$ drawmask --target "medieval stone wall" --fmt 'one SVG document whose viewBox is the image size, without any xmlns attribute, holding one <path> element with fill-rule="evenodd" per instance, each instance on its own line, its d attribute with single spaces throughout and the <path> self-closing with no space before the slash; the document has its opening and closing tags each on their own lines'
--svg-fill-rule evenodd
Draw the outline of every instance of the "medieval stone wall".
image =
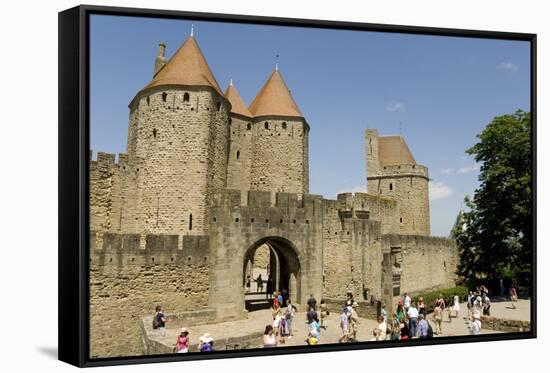
<svg viewBox="0 0 550 373">
<path fill-rule="evenodd" d="M 252 158 L 249 190 L 296 193 L 308 193 L 309 188 L 308 171 L 308 144 L 307 140 L 308 134 L 307 125 L 301 120 L 288 120 L 269 118 L 255 118 L 252 127 Z"/>
<path fill-rule="evenodd" d="M 382 238 L 382 245 L 394 251 L 398 252 L 392 260 L 391 265 L 398 268 L 400 275 L 400 293 L 407 292 L 412 293 L 422 291 L 446 288 L 455 286 L 456 276 L 456 269 L 458 262 L 458 251 L 454 241 L 446 238 L 434 237 L 429 237 L 417 235 L 384 235 Z"/>
<path fill-rule="evenodd" d="M 208 238 L 203 236 L 146 235 L 145 249 L 140 249 L 140 234 L 104 234 L 100 240 L 95 232 L 91 232 L 90 253 L 90 357 L 108 357 L 141 355 L 145 351 L 141 341 L 139 322 L 144 316 L 155 313 L 156 304 L 162 305 L 166 313 L 179 313 L 195 311 L 206 307 L 208 300 L 209 255 Z M 102 248 L 95 244 L 102 241 Z"/>
</svg>

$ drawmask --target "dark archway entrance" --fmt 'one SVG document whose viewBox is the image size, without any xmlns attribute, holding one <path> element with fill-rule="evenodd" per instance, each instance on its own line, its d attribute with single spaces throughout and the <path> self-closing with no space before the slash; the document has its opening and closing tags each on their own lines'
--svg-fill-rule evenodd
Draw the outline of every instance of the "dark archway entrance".
<svg viewBox="0 0 550 373">
<path fill-rule="evenodd" d="M 244 294 L 245 310 L 252 311 L 270 308 L 273 301 L 273 293 L 281 292 L 284 304 L 288 298 L 293 302 L 297 299 L 300 299 L 300 265 L 294 245 L 284 238 L 278 237 L 266 237 L 254 243 L 245 253 L 243 263 L 243 270 L 242 283 Z M 246 286 L 250 281 L 250 287 Z"/>
</svg>

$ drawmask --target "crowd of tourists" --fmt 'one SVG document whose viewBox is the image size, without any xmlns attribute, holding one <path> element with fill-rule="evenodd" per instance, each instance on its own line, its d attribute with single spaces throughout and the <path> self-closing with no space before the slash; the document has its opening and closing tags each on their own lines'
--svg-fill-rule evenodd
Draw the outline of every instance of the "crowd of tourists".
<svg viewBox="0 0 550 373">
<path fill-rule="evenodd" d="M 442 321 L 447 314 L 449 324 L 453 318 L 458 318 L 460 307 L 460 297 L 455 293 L 451 300 L 451 304 L 447 305 L 442 294 L 434 301 L 431 317 L 431 324 L 428 320 L 428 306 L 421 296 L 415 302 L 408 293 L 404 293 L 399 299 L 390 317 L 386 309 L 386 304 L 381 304 L 377 325 L 372 331 L 371 341 L 423 339 L 430 339 L 443 333 Z M 283 345 L 290 339 L 294 337 L 294 328 L 297 309 L 292 303 L 287 292 L 272 292 L 269 298 L 273 298 L 271 309 L 271 323 L 265 326 L 262 345 L 268 348 Z M 307 345 L 315 345 L 321 342 L 321 330 L 327 330 L 327 321 L 330 311 L 327 303 L 322 299 L 319 304 L 312 294 L 307 301 L 307 309 L 305 322 L 304 341 Z M 481 315 L 490 316 L 491 306 L 488 289 L 483 285 L 470 292 L 465 299 L 468 311 L 467 316 L 463 318 L 469 322 L 469 327 L 471 335 L 480 335 L 482 330 Z M 339 318 L 339 326 L 341 330 L 341 336 L 338 340 L 339 343 L 356 342 L 360 324 L 358 313 L 358 303 L 354 300 L 352 292 L 348 291 Z M 188 328 L 182 327 L 174 346 L 174 353 L 188 353 L 190 344 L 190 337 Z M 161 306 L 157 305 L 153 319 L 153 327 L 160 336 L 165 336 L 167 320 Z M 213 338 L 208 332 L 199 337 L 199 351 L 204 352 L 214 351 L 214 345 Z M 514 309 L 517 301 L 517 289 L 512 285 L 509 289 L 510 300 Z M 301 326 L 297 332 L 302 333 Z"/>
</svg>

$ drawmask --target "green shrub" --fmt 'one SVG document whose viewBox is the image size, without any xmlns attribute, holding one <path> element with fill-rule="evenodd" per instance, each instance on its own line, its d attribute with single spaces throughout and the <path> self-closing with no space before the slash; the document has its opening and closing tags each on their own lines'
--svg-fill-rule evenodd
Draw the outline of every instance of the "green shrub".
<svg viewBox="0 0 550 373">
<path fill-rule="evenodd" d="M 432 312 L 435 307 L 435 303 L 441 293 L 447 307 L 451 305 L 453 300 L 454 295 L 457 294 L 461 302 L 466 300 L 469 291 L 467 287 L 463 286 L 458 286 L 451 288 L 445 289 L 423 293 L 414 294 L 412 298 L 415 303 L 418 302 L 419 297 L 423 297 L 426 307 L 428 313 Z"/>
</svg>

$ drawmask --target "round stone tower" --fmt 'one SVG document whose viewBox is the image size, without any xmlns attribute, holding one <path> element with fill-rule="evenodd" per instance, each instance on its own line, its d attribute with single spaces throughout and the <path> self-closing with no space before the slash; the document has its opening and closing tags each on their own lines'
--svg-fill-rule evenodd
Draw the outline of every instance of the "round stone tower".
<svg viewBox="0 0 550 373">
<path fill-rule="evenodd" d="M 430 236 L 429 182 L 428 169 L 424 166 L 417 164 L 404 139 L 400 136 L 379 136 L 377 130 L 367 129 L 365 135 L 366 156 L 367 162 L 367 192 L 396 200 L 399 207 L 399 223 L 400 229 L 398 233 L 405 234 Z"/>
<path fill-rule="evenodd" d="M 250 176 L 250 189 L 275 192 L 308 193 L 309 189 L 308 162 L 308 144 L 309 126 L 297 106 L 278 69 L 275 69 L 250 106 L 250 111 L 254 117 L 252 125 L 252 158 Z"/>
<path fill-rule="evenodd" d="M 243 191 L 249 190 L 252 158 L 252 131 L 253 116 L 243 101 L 232 81 L 226 91 L 225 96 L 231 103 L 231 109 L 229 122 L 230 132 L 230 143 L 227 178 L 227 187 L 230 189 L 235 189 Z M 246 194 L 242 193 L 243 199 Z"/>
<path fill-rule="evenodd" d="M 141 233 L 194 234 L 205 234 L 209 226 L 208 201 L 214 189 L 226 188 L 226 180 L 229 136 L 228 127 L 230 104 L 223 94 L 194 37 L 190 36 L 167 63 L 160 63 L 164 54 L 164 45 L 160 49 L 152 81 L 139 92 L 130 103 L 130 115 L 127 150 L 128 154 L 128 167 L 132 168 L 136 184 L 127 194 L 128 202 L 125 211 L 133 217 L 127 225 L 130 231 Z"/>
</svg>

